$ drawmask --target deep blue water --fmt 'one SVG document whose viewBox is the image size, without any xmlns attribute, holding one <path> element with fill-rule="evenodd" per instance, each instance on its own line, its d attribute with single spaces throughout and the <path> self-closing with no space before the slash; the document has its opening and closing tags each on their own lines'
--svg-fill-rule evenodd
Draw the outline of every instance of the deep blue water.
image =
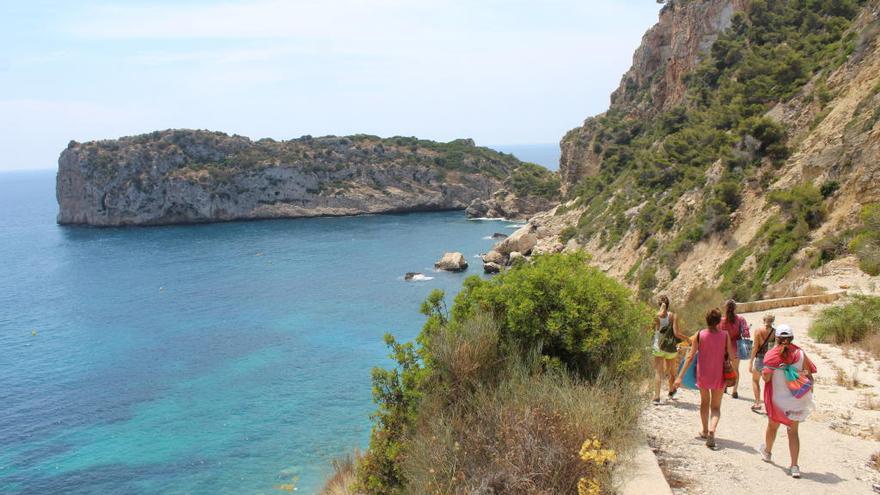
<svg viewBox="0 0 880 495">
<path fill-rule="evenodd" d="M 561 154 L 559 143 L 546 143 L 544 144 L 522 144 L 489 146 L 490 148 L 507 153 L 511 153 L 521 160 L 538 164 L 555 171 L 559 169 L 559 162 Z"/>
<path fill-rule="evenodd" d="M 433 272 L 432 263 L 446 250 L 458 250 L 470 257 L 489 248 L 493 241 L 483 238 L 496 231 L 511 232 L 506 223 L 467 221 L 461 212 L 227 223 L 223 224 L 122 229 L 63 227 L 55 225 L 54 172 L 0 173 L 0 493 L 29 494 L 280 493 L 275 486 L 295 479 L 300 493 L 313 493 L 328 473 L 331 458 L 367 444 L 372 410 L 369 374 L 373 366 L 390 364 L 381 337 L 387 330 L 406 340 L 415 337 L 423 321 L 417 306 L 434 287 L 456 293 L 465 275 Z M 435 279 L 416 283 L 401 280 L 406 271 L 423 271 Z"/>
</svg>

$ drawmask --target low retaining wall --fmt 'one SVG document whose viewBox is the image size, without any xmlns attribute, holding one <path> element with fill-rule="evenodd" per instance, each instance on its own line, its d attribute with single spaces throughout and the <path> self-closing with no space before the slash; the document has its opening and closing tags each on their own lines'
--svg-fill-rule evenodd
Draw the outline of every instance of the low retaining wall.
<svg viewBox="0 0 880 495">
<path fill-rule="evenodd" d="M 831 303 L 847 295 L 847 291 L 843 290 L 828 293 L 813 295 L 760 300 L 751 302 L 737 303 L 737 313 L 749 313 L 769 310 L 784 307 L 789 307 L 810 304 Z"/>
</svg>

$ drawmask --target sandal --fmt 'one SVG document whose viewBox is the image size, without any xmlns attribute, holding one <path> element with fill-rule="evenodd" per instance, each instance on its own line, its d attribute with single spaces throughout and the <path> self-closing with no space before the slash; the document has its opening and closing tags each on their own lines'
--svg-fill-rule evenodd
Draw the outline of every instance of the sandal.
<svg viewBox="0 0 880 495">
<path fill-rule="evenodd" d="M 712 450 L 716 450 L 716 446 L 715 437 L 714 433 L 710 432 L 708 435 L 706 442 L 706 446 L 710 449 Z"/>
<path fill-rule="evenodd" d="M 760 404 L 755 404 L 751 406 L 751 410 L 756 413 L 760 414 L 762 411 L 762 405 Z"/>
<path fill-rule="evenodd" d="M 708 438 L 708 432 L 699 432 L 698 434 L 698 438 L 704 440 Z"/>
</svg>

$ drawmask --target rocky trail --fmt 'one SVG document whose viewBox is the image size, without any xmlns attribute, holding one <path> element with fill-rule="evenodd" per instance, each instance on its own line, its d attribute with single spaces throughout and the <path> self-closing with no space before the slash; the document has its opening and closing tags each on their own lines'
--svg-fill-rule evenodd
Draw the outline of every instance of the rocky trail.
<svg viewBox="0 0 880 495">
<path fill-rule="evenodd" d="M 817 409 L 800 427 L 801 443 L 800 465 L 802 479 L 788 477 L 789 456 L 785 427 L 781 428 L 774 447 L 772 463 L 762 462 L 758 449 L 763 440 L 767 420 L 766 415 L 752 412 L 753 396 L 747 361 L 742 362 L 739 400 L 726 394 L 722 403 L 722 414 L 717 433 L 718 450 L 712 452 L 697 436 L 700 429 L 698 390 L 680 390 L 675 399 L 658 406 L 648 406 L 642 420 L 649 442 L 674 494 L 739 494 L 768 493 L 848 494 L 875 493 L 874 484 L 880 483 L 880 472 L 873 466 L 872 455 L 880 451 L 880 361 L 861 350 L 843 348 L 816 342 L 806 335 L 810 322 L 827 305 L 813 305 L 772 310 L 777 323 L 788 323 L 795 331 L 795 342 L 807 351 L 818 367 L 814 397 Z M 756 312 L 743 315 L 755 329 L 759 327 L 765 312 Z"/>
</svg>

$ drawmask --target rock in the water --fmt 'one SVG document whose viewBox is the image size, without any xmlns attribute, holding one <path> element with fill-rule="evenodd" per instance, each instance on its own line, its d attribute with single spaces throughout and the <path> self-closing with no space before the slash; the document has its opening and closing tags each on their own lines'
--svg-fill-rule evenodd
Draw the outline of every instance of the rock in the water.
<svg viewBox="0 0 880 495">
<path fill-rule="evenodd" d="M 407 272 L 404 277 L 404 280 L 408 280 L 406 281 L 412 280 L 416 277 L 423 274 L 417 272 Z"/>
<path fill-rule="evenodd" d="M 435 268 L 442 270 L 457 272 L 466 270 L 468 267 L 468 263 L 462 253 L 458 252 L 446 252 L 443 256 L 435 265 Z"/>
<path fill-rule="evenodd" d="M 489 262 L 484 264 L 483 268 L 485 273 L 489 274 L 494 273 L 499 273 L 501 270 L 501 265 L 491 262 Z"/>
<path fill-rule="evenodd" d="M 518 252 L 526 255 L 530 253 L 537 243 L 537 237 L 531 231 L 531 225 L 526 225 L 515 232 L 509 237 L 496 245 L 495 250 L 504 255 L 509 255 L 513 252 Z"/>
<path fill-rule="evenodd" d="M 509 236 L 506 234 L 501 233 L 495 232 L 497 233 L 493 233 L 491 237 L 495 240 L 502 240 L 507 238 Z"/>
<path fill-rule="evenodd" d="M 501 265 L 506 264 L 506 257 L 497 251 L 492 250 L 487 253 L 483 254 L 481 258 L 484 263 L 495 263 Z"/>
<path fill-rule="evenodd" d="M 556 204 L 557 200 L 532 195 L 525 197 L 520 197 L 516 194 L 506 189 L 502 189 L 495 192 L 490 199 L 478 198 L 472 201 L 466 210 L 466 215 L 470 218 L 489 218 L 526 219 L 539 212 L 550 209 Z"/>
</svg>

